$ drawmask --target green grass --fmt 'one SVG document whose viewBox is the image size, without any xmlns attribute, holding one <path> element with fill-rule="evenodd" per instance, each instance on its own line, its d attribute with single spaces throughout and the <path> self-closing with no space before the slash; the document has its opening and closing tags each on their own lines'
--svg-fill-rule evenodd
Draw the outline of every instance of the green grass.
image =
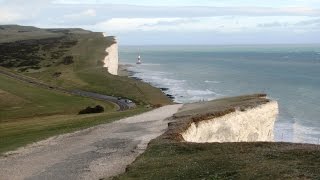
<svg viewBox="0 0 320 180">
<path fill-rule="evenodd" d="M 25 73 L 25 74 L 39 79 L 56 86 L 62 86 L 71 89 L 81 89 L 100 93 L 109 95 L 113 95 L 128 98 L 142 104 L 161 104 L 163 105 L 173 103 L 170 99 L 158 89 L 153 87 L 149 84 L 125 77 L 114 76 L 108 73 L 106 69 L 102 67 L 103 65 L 102 61 L 106 55 L 105 49 L 114 42 L 112 37 L 107 38 L 103 37 L 101 33 L 89 33 L 87 34 L 73 34 L 72 38 L 78 41 L 77 45 L 73 47 L 70 51 L 66 52 L 69 55 L 73 55 L 75 63 L 70 65 L 61 65 L 43 68 L 38 71 L 33 71 Z M 52 78 L 52 75 L 56 72 L 60 72 L 63 74 L 58 78 Z"/>
<path fill-rule="evenodd" d="M 319 171 L 320 163 L 320 147 L 315 145 L 310 145 L 283 143 L 216 143 L 198 144 L 174 142 L 168 142 L 160 138 L 151 142 L 148 147 L 147 151 L 140 156 L 136 161 L 127 168 L 127 172 L 113 179 L 129 179 L 222 179 L 320 179 Z"/>
<path fill-rule="evenodd" d="M 76 114 L 82 109 L 86 107 L 100 104 L 104 107 L 106 111 L 112 111 L 116 109 L 116 105 L 106 102 L 98 101 L 86 98 L 64 94 L 59 92 L 52 91 L 45 89 L 29 85 L 29 84 L 12 79 L 5 76 L 0 76 L 0 89 L 3 95 L 5 96 L 1 96 L 2 102 L 4 101 L 8 103 L 0 103 L 0 123 L 6 121 L 10 121 L 10 119 L 25 118 L 58 114 Z"/>
<path fill-rule="evenodd" d="M 0 123 L 0 154 L 17 148 L 33 142 L 34 142 L 56 135 L 75 131 L 94 126 L 99 124 L 108 123 L 112 122 L 119 119 L 141 113 L 146 111 L 148 109 L 142 108 L 138 108 L 130 110 L 123 112 L 110 112 L 98 114 L 84 115 L 54 115 L 50 116 L 19 119 L 14 120 Z"/>
<path fill-rule="evenodd" d="M 0 76 L 0 97 L 2 100 L 0 103 L 0 154 L 10 150 L 12 150 L 30 143 L 34 142 L 56 135 L 70 132 L 94 126 L 99 124 L 112 122 L 119 119 L 141 113 L 146 111 L 147 109 L 141 107 L 123 112 L 119 112 L 115 111 L 117 107 L 111 103 L 99 101 L 81 97 L 69 95 L 41 88 L 22 82 L 10 78 L 5 76 Z M 92 106 L 100 104 L 105 108 L 105 112 L 100 114 L 84 115 L 78 115 L 78 112 L 88 106 Z"/>
<path fill-rule="evenodd" d="M 320 145 L 263 142 L 213 143 L 189 143 L 184 141 L 180 134 L 190 126 L 190 122 L 206 120 L 206 118 L 219 117 L 228 113 L 233 112 L 235 108 L 242 109 L 252 108 L 270 101 L 262 94 L 241 96 L 225 98 L 211 101 L 184 105 L 172 118 L 169 127 L 165 133 L 156 139 L 151 141 L 148 146 L 146 151 L 136 159 L 134 163 L 130 165 L 125 173 L 114 178 L 122 180 L 129 179 L 200 179 L 267 179 L 320 179 L 319 169 L 320 165 Z"/>
<path fill-rule="evenodd" d="M 10 61 L 10 57 L 13 63 L 10 71 L 23 74 L 34 78 L 51 85 L 71 89 L 81 89 L 104 94 L 125 97 L 129 98 L 142 105 L 149 104 L 170 104 L 171 102 L 160 90 L 149 85 L 126 77 L 111 76 L 103 66 L 102 61 L 106 55 L 105 49 L 114 42 L 113 36 L 105 38 L 101 33 L 95 33 L 79 29 L 63 29 L 49 30 L 11 25 L 13 26 L 0 26 L 0 43 L 10 43 L 19 49 L 19 51 L 5 51 L 6 61 Z M 24 145 L 56 135 L 90 127 L 102 123 L 108 123 L 121 118 L 144 112 L 148 109 L 141 106 L 135 109 L 123 112 L 117 112 L 114 104 L 77 96 L 70 95 L 38 87 L 0 75 L 0 153 L 15 149 Z M 105 113 L 89 115 L 77 115 L 79 111 L 89 106 L 94 106 L 101 105 L 106 109 Z M 23 58 L 21 62 L 28 62 L 33 57 L 38 58 L 41 62 L 28 65 L 25 67 L 20 65 L 19 58 Z M 67 65 L 60 63 L 67 56 L 72 56 L 74 63 Z M 25 44 L 20 44 L 17 40 L 22 40 L 31 47 L 24 48 Z M 56 58 L 52 56 L 57 52 L 64 52 Z M 3 44 L 3 50 L 6 50 L 8 44 Z M 78 42 L 70 46 L 69 42 Z M 54 76 L 55 73 L 60 73 L 58 77 Z M 60 39 L 49 39 L 58 37 Z M 33 40 L 37 39 L 36 44 Z M 35 66 L 40 68 L 31 68 Z M 9 70 L 2 67 L 3 70 Z"/>
</svg>

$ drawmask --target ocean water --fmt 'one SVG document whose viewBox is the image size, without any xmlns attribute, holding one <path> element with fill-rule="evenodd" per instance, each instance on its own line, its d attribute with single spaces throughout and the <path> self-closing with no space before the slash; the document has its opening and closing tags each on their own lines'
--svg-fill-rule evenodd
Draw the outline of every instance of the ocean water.
<svg viewBox="0 0 320 180">
<path fill-rule="evenodd" d="M 174 96 L 176 102 L 186 103 L 187 102 L 194 102 L 202 100 L 210 100 L 227 96 L 231 96 L 247 94 L 259 92 L 267 93 L 269 97 L 278 101 L 280 108 L 280 113 L 276 122 L 275 129 L 275 140 L 280 141 L 314 143 L 319 144 L 320 132 L 320 45 L 253 45 L 251 46 L 135 46 L 120 46 L 120 60 L 122 64 L 128 64 L 133 65 L 129 69 L 135 72 L 134 76 L 142 79 L 157 87 L 166 88 L 170 89 L 165 92 Z M 139 52 L 142 58 L 143 64 L 139 65 L 135 64 Z"/>
</svg>

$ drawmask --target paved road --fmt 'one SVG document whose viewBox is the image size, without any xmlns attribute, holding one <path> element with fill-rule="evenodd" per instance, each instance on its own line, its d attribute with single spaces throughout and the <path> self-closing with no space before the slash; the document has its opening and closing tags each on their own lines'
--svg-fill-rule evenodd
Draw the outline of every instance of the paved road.
<svg viewBox="0 0 320 180">
<path fill-rule="evenodd" d="M 166 118 L 171 117 L 182 105 L 173 105 L 165 106 L 143 114 L 127 118 L 111 123 L 98 126 L 77 132 L 64 135 L 57 136 L 20 149 L 14 152 L 10 152 L 6 157 L 0 157 L 0 179 L 9 180 L 23 179 L 38 180 L 46 179 L 47 180 L 57 180 L 98 179 L 104 177 L 109 177 L 114 176 L 125 171 L 126 166 L 132 163 L 138 155 L 142 153 L 146 148 L 150 140 L 155 138 L 160 135 L 166 130 L 168 122 Z"/>
<path fill-rule="evenodd" d="M 2 74 L 15 79 L 32 84 L 36 86 L 48 89 L 54 90 L 65 93 L 75 95 L 91 98 L 104 101 L 111 102 L 117 104 L 119 107 L 119 111 L 123 111 L 135 107 L 135 104 L 133 103 L 126 102 L 126 101 L 122 99 L 122 100 L 115 97 L 86 91 L 80 90 L 68 90 L 60 87 L 56 87 L 48 85 L 37 80 L 32 78 L 20 75 L 15 74 L 4 70 L 0 69 L 0 74 Z"/>
</svg>

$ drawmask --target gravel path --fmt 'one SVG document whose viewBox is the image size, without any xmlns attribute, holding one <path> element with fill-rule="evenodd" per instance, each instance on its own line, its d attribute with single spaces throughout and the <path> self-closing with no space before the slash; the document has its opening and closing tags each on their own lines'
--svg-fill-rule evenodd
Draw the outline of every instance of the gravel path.
<svg viewBox="0 0 320 180">
<path fill-rule="evenodd" d="M 12 152 L 7 153 L 6 157 L 0 157 L 0 179 L 30 179 L 35 180 L 40 179 L 44 179 L 48 180 L 53 179 L 57 180 L 62 179 L 98 179 L 104 177 L 108 177 L 116 175 L 125 171 L 126 166 L 133 162 L 137 156 L 145 150 L 149 141 L 155 138 L 163 133 L 167 127 L 168 121 L 165 119 L 175 114 L 182 105 L 168 105 L 140 115 L 127 118 L 111 123 L 98 126 L 73 133 L 62 135 L 50 138 L 17 150 Z"/>
</svg>

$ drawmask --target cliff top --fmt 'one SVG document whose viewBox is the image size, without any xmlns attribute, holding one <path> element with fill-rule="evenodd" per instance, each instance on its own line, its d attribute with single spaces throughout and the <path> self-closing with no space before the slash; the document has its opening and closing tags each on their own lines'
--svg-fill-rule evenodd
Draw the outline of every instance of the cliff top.
<svg viewBox="0 0 320 180">
<path fill-rule="evenodd" d="M 179 112 L 175 114 L 175 117 L 196 116 L 218 116 L 225 115 L 220 113 L 225 112 L 233 112 L 237 109 L 242 110 L 255 107 L 262 104 L 266 103 L 270 101 L 266 98 L 267 94 L 254 94 L 252 95 L 246 95 L 234 97 L 228 97 L 220 99 L 209 101 L 201 102 L 186 104 L 183 107 Z"/>
<path fill-rule="evenodd" d="M 196 123 L 202 121 L 218 117 L 234 112 L 237 110 L 243 111 L 247 109 L 250 109 L 266 103 L 270 102 L 270 100 L 266 98 L 267 94 L 255 94 L 251 95 L 246 95 L 234 97 L 230 97 L 209 101 L 205 102 L 201 102 L 186 104 L 171 118 L 173 122 L 169 123 L 169 127 L 168 131 L 164 134 L 164 138 L 167 139 L 175 140 L 179 141 L 183 139 L 181 133 L 190 127 L 190 124 L 194 122 Z"/>
<path fill-rule="evenodd" d="M 16 41 L 41 39 L 54 38 L 61 37 L 68 34 L 87 34 L 92 32 L 90 31 L 79 28 L 52 28 L 44 29 L 31 26 L 10 25 L 0 25 L 0 43 L 14 42 Z"/>
<path fill-rule="evenodd" d="M 319 145 L 286 143 L 280 142 L 238 142 L 216 143 L 195 143 L 180 141 L 179 134 L 189 127 L 189 123 L 200 120 L 194 117 L 208 116 L 221 116 L 237 109 L 242 110 L 255 107 L 262 104 L 269 102 L 265 94 L 251 95 L 227 98 L 206 102 L 195 103 L 186 105 L 177 113 L 169 124 L 169 128 L 165 134 L 150 142 L 146 151 L 132 164 L 128 167 L 126 172 L 114 179 L 132 179 L 136 177 L 140 179 L 155 179 L 160 177 L 164 179 L 266 179 L 320 179 L 318 171 L 320 166 L 320 150 Z"/>
</svg>

